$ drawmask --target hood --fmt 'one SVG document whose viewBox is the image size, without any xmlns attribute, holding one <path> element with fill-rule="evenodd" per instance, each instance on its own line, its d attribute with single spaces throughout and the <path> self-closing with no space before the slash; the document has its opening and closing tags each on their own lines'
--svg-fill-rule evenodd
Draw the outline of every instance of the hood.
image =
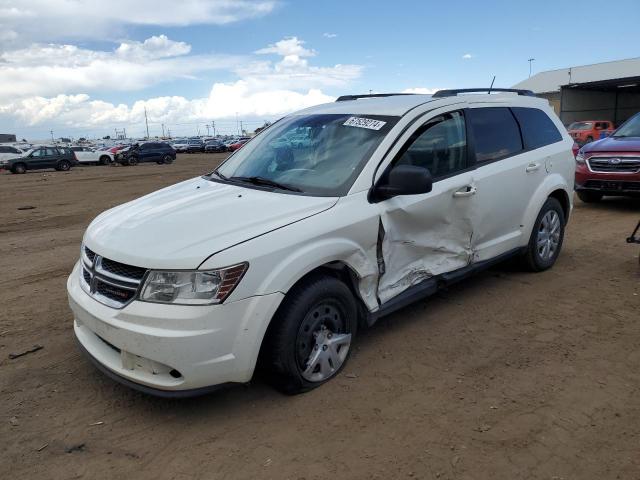
<svg viewBox="0 0 640 480">
<path fill-rule="evenodd" d="M 197 268 L 205 259 L 213 254 L 247 240 L 267 233 L 326 210 L 335 205 L 337 198 L 303 196 L 253 189 L 196 178 L 158 191 L 102 213 L 89 226 L 84 237 L 85 244 L 100 255 L 126 264 L 148 268 L 183 269 Z"/>
<path fill-rule="evenodd" d="M 600 152 L 636 152 L 640 153 L 640 137 L 623 137 L 621 138 L 607 137 L 585 145 L 582 149 L 585 154 Z"/>
</svg>

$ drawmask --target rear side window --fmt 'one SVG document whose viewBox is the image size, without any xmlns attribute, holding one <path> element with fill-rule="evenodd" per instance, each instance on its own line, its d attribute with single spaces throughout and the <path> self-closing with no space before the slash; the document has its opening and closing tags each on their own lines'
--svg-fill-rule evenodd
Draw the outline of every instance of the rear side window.
<svg viewBox="0 0 640 480">
<path fill-rule="evenodd" d="M 509 109 L 505 107 L 469 108 L 470 125 L 474 135 L 476 158 L 477 163 L 499 160 L 516 154 L 523 150 L 523 146 L 519 128 L 513 115 Z"/>
<path fill-rule="evenodd" d="M 514 107 L 512 110 L 521 128 L 525 149 L 535 149 L 558 142 L 562 140 L 562 136 L 553 122 L 544 111 L 534 108 Z"/>
</svg>

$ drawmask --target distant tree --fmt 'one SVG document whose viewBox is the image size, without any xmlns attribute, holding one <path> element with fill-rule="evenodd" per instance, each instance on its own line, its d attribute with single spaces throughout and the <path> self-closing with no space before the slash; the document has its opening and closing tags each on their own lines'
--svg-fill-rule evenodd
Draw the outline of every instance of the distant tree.
<svg viewBox="0 0 640 480">
<path fill-rule="evenodd" d="M 27 140 L 23 138 L 22 141 L 23 142 L 25 142 L 26 144 Z"/>
<path fill-rule="evenodd" d="M 110 135 L 106 135 L 108 136 L 104 136 L 103 139 L 105 140 L 109 140 L 111 139 Z"/>
<path fill-rule="evenodd" d="M 80 137 L 79 140 L 79 142 L 86 142 L 86 138 L 82 137 Z"/>
</svg>

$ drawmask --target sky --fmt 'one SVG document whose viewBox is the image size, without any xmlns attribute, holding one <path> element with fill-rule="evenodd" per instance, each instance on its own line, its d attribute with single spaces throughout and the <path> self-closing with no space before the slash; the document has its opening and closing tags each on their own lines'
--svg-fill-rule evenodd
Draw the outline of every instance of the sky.
<svg viewBox="0 0 640 480">
<path fill-rule="evenodd" d="M 29 140 L 57 137 L 98 138 L 125 129 L 130 137 L 146 136 L 145 108 L 151 137 L 170 132 L 173 137 L 211 133 L 214 121 L 217 133 L 237 133 L 240 122 L 248 131 L 300 108 L 332 101 L 339 95 L 374 92 L 407 92 L 430 93 L 437 89 L 488 86 L 495 74 L 495 86 L 509 87 L 529 76 L 529 58 L 534 58 L 533 72 L 640 56 L 637 28 L 640 23 L 640 6 L 636 0 L 618 0 L 611 9 L 600 1 L 449 1 L 257 0 L 0 0 L 0 133 L 14 133 Z"/>
</svg>

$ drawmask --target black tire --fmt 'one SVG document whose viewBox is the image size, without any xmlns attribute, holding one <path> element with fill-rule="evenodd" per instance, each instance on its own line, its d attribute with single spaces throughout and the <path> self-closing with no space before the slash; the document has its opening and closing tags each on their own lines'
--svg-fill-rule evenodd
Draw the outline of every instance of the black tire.
<svg viewBox="0 0 640 480">
<path fill-rule="evenodd" d="M 592 136 L 588 136 L 586 140 L 586 143 L 590 143 L 594 141 L 594 140 Z"/>
<path fill-rule="evenodd" d="M 170 164 L 173 163 L 173 158 L 169 155 L 165 155 L 163 158 L 162 163 L 166 164 Z"/>
<path fill-rule="evenodd" d="M 551 197 L 546 200 L 537 217 L 533 227 L 527 249 L 523 258 L 525 267 L 529 270 L 534 272 L 538 272 L 546 270 L 552 267 L 556 261 L 562 248 L 565 228 L 565 217 L 563 209 L 560 203 L 557 199 Z M 554 250 L 546 255 L 542 254 L 545 252 L 544 247 L 539 245 L 540 237 L 544 238 L 544 226 L 543 219 L 548 218 L 546 214 L 553 215 L 554 212 L 557 216 L 559 220 L 557 242 Z M 551 241 L 551 235 L 549 235 L 549 241 Z M 542 253 L 539 248 L 543 249 Z"/>
<path fill-rule="evenodd" d="M 27 169 L 26 164 L 22 163 L 15 163 L 11 168 L 11 172 L 15 174 L 25 174 Z"/>
<path fill-rule="evenodd" d="M 356 302 L 349 288 L 341 281 L 332 277 L 318 275 L 305 280 L 289 291 L 273 319 L 265 340 L 261 360 L 268 373 L 271 383 L 282 392 L 292 395 L 302 393 L 318 387 L 337 375 L 347 363 L 356 336 L 358 319 Z M 330 359 L 331 372 L 326 378 L 310 379 L 305 377 L 305 361 L 310 358 L 313 351 L 321 351 L 316 344 L 322 335 L 330 341 L 350 334 L 350 340 L 346 353 L 342 350 L 338 351 L 344 356 L 336 369 Z M 307 376 L 312 375 L 320 375 L 320 373 L 307 372 Z M 320 349 L 327 352 L 326 344 Z"/>
<path fill-rule="evenodd" d="M 602 193 L 595 191 L 590 191 L 586 190 L 584 191 L 580 191 L 576 192 L 579 199 L 586 203 L 595 203 L 601 201 L 603 197 Z"/>
<path fill-rule="evenodd" d="M 126 159 L 126 165 L 131 166 L 136 166 L 138 163 L 138 158 L 134 156 L 132 156 Z"/>
<path fill-rule="evenodd" d="M 71 166 L 71 164 L 69 161 L 65 160 L 61 160 L 58 164 L 57 163 L 56 170 L 62 171 L 66 171 L 70 170 Z"/>
<path fill-rule="evenodd" d="M 110 157 L 106 155 L 104 155 L 99 158 L 99 164 L 104 165 L 108 165 L 110 162 Z"/>
</svg>

